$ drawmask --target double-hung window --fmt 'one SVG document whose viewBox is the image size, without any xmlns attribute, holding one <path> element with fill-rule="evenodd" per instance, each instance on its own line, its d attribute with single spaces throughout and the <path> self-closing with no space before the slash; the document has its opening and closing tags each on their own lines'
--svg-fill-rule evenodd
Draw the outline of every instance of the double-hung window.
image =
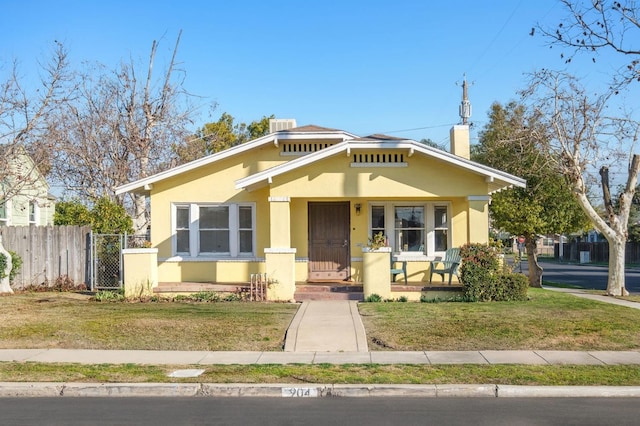
<svg viewBox="0 0 640 426">
<path fill-rule="evenodd" d="M 5 201 L 0 200 L 0 226 L 7 226 L 8 222 L 8 209 L 7 202 Z"/>
<path fill-rule="evenodd" d="M 394 206 L 394 240 L 396 251 L 409 252 L 424 252 L 425 234 L 425 206 Z"/>
<path fill-rule="evenodd" d="M 175 238 L 176 242 L 175 249 L 176 254 L 183 254 L 190 255 L 190 206 L 179 205 L 175 207 Z"/>
<path fill-rule="evenodd" d="M 38 207 L 35 201 L 34 202 L 33 200 L 29 202 L 29 223 L 32 224 L 36 224 L 37 222 L 38 211 Z"/>
<path fill-rule="evenodd" d="M 255 208 L 253 204 L 201 204 L 191 203 L 173 205 L 174 253 L 178 255 L 192 257 L 226 257 L 253 256 L 255 244 Z"/>
<path fill-rule="evenodd" d="M 370 236 L 383 232 L 394 252 L 413 254 L 423 254 L 431 256 L 443 254 L 450 245 L 451 228 L 449 217 L 449 203 L 403 203 L 382 202 L 370 204 Z"/>
</svg>

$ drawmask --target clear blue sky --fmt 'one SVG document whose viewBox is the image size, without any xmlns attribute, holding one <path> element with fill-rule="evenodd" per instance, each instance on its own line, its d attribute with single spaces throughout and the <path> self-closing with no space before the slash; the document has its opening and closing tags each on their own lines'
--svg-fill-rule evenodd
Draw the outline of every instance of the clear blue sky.
<svg viewBox="0 0 640 426">
<path fill-rule="evenodd" d="M 384 133 L 415 139 L 429 138 L 438 143 L 447 143 L 449 127 L 459 121 L 460 83 L 465 72 L 470 83 L 469 95 L 473 108 L 473 136 L 485 125 L 490 104 L 495 101 L 504 103 L 517 98 L 517 91 L 526 86 L 525 73 L 541 68 L 563 69 L 559 48 L 549 49 L 544 38 L 528 34 L 537 23 L 555 26 L 564 12 L 556 0 L 428 1 L 424 0 L 224 1 L 130 1 L 3 0 L 0 18 L 0 65 L 18 58 L 24 78 L 37 78 L 36 60 L 43 60 L 52 49 L 54 39 L 64 43 L 76 68 L 84 61 L 98 61 L 112 68 L 130 58 L 146 63 L 153 39 L 161 41 L 156 66 L 161 69 L 167 64 L 178 32 L 183 31 L 177 60 L 185 73 L 185 86 L 191 93 L 204 97 L 196 102 L 203 105 L 194 129 L 226 112 L 246 123 L 274 113 L 277 118 L 296 118 L 299 125 L 310 124 L 343 129 L 361 135 Z M 596 66 L 585 60 L 584 67 L 570 70 L 605 82 L 603 72 L 614 66 L 604 57 Z M 219 106 L 212 112 L 204 105 L 214 102 Z"/>
</svg>

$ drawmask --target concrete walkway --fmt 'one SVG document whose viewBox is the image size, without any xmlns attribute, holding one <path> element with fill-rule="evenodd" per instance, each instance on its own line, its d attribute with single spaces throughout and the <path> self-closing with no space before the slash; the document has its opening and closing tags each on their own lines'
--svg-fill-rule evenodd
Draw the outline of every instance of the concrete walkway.
<svg viewBox="0 0 640 426">
<path fill-rule="evenodd" d="M 302 303 L 287 331 L 284 348 L 284 352 L 368 352 L 365 330 L 358 310 L 356 301 L 337 300 L 335 301 L 306 301 Z"/>
<path fill-rule="evenodd" d="M 618 299 L 614 297 L 597 294 L 589 293 L 584 291 L 580 289 L 562 288 L 546 286 L 543 286 L 544 289 L 549 290 L 571 294 L 579 297 L 602 302 L 607 303 L 623 306 L 635 309 L 640 309 L 640 303 L 630 301 L 626 300 Z"/>
</svg>

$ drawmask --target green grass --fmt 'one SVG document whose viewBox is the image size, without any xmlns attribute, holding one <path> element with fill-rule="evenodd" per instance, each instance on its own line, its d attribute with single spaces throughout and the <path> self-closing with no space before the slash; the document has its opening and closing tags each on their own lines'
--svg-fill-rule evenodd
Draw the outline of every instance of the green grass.
<svg viewBox="0 0 640 426">
<path fill-rule="evenodd" d="M 0 324 L 0 348 L 79 348 L 189 350 L 281 350 L 286 329 L 298 305 L 261 303 L 99 303 L 73 293 L 26 293 L 0 297 L 3 320 Z M 473 303 L 368 303 L 359 305 L 372 350 L 475 350 L 498 349 L 618 350 L 638 350 L 640 346 L 640 311 L 579 298 L 571 295 L 531 288 L 529 302 Z M 476 383 L 535 385 L 640 385 L 640 366 L 430 365 L 223 365 L 205 366 L 97 365 L 0 362 L 0 381 L 95 382 L 302 383 L 334 384 L 397 383 L 415 384 Z M 203 376 L 187 379 L 168 378 L 167 374 L 177 368 L 206 368 Z"/>
<path fill-rule="evenodd" d="M 0 349 L 19 348 L 136 349 L 159 350 L 248 350 L 267 351 L 282 350 L 286 330 L 297 309 L 297 305 L 242 302 L 224 303 L 102 303 L 90 301 L 88 297 L 72 293 L 25 293 L 0 298 L 0 307 L 3 319 L 0 323 Z"/>
<path fill-rule="evenodd" d="M 204 375 L 194 378 L 168 378 L 168 374 L 176 369 L 187 368 L 204 368 L 200 366 L 97 365 L 22 363 L 0 363 L 0 381 L 29 382 L 59 382 L 142 383 L 159 382 L 182 383 L 190 382 L 205 383 L 278 383 L 301 384 L 490 384 L 577 386 L 605 385 L 610 386 L 640 386 L 640 366 L 574 366 L 492 365 L 379 365 L 375 364 L 355 365 L 248 365 L 206 366 Z"/>
<path fill-rule="evenodd" d="M 627 350 L 640 348 L 640 310 L 587 300 L 570 295 L 539 289 L 529 289 L 530 300 L 526 302 L 474 303 L 368 303 L 358 305 L 366 329 L 371 350 L 533 350 Z"/>
</svg>

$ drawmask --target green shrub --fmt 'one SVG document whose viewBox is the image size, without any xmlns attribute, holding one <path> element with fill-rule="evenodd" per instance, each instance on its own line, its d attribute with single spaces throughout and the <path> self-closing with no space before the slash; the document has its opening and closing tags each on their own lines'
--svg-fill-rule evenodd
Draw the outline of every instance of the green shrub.
<svg viewBox="0 0 640 426">
<path fill-rule="evenodd" d="M 12 268 L 9 274 L 9 280 L 12 284 L 15 278 L 15 277 L 21 269 L 23 262 L 22 258 L 14 251 L 8 250 L 11 257 Z M 3 254 L 0 253 L 0 279 L 4 278 L 5 276 L 4 272 L 6 268 L 7 262 L 7 257 Z"/>
<path fill-rule="evenodd" d="M 375 293 L 374 293 L 365 298 L 365 302 L 375 302 L 373 303 L 381 302 L 383 301 L 381 296 Z"/>
<path fill-rule="evenodd" d="M 191 299 L 195 301 L 204 302 L 216 302 L 220 301 L 220 296 L 218 293 L 210 291 L 201 291 L 191 295 Z"/>
<path fill-rule="evenodd" d="M 120 290 L 116 291 L 112 290 L 102 290 L 97 292 L 95 296 L 95 300 L 99 302 L 119 302 L 124 300 L 124 296 Z"/>
<path fill-rule="evenodd" d="M 527 300 L 528 280 L 526 276 L 522 274 L 508 273 L 501 274 L 496 278 L 499 284 L 498 286 L 501 290 L 501 299 L 496 299 L 494 300 L 509 301 L 522 301 Z"/>
<path fill-rule="evenodd" d="M 460 268 L 460 278 L 462 282 L 464 291 L 463 296 L 465 300 L 474 302 L 497 301 L 509 301 L 526 300 L 528 284 L 526 276 L 501 271 L 499 254 L 495 248 L 485 244 L 472 243 L 464 245 L 461 249 L 462 264 Z"/>
<path fill-rule="evenodd" d="M 223 298 L 223 301 L 228 302 L 232 302 L 241 301 L 242 299 L 240 295 L 234 293 L 230 293 Z"/>
<path fill-rule="evenodd" d="M 12 282 L 14 281 L 15 277 L 19 272 L 23 264 L 23 260 L 22 257 L 15 252 L 10 250 L 8 250 L 9 253 L 12 259 L 12 269 L 9 275 L 9 279 L 11 283 Z"/>
<path fill-rule="evenodd" d="M 398 302 L 404 303 L 408 302 L 408 297 L 406 296 L 401 296 L 398 298 Z"/>
</svg>

